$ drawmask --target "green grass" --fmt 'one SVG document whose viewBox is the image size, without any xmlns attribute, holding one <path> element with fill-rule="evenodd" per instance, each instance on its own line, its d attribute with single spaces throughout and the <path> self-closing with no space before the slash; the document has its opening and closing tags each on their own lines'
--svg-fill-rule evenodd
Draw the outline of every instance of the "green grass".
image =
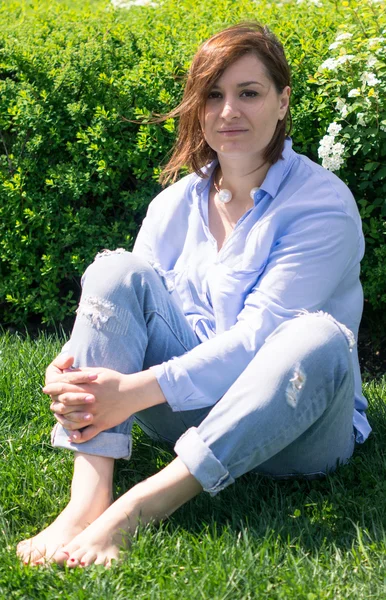
<svg viewBox="0 0 386 600">
<path fill-rule="evenodd" d="M 67 502 L 72 468 L 71 453 L 50 448 L 50 431 L 52 424 L 48 400 L 41 392 L 44 369 L 60 346 L 59 339 L 41 335 L 36 341 L 6 334 L 0 337 L 0 599 L 140 599 L 172 599 L 179 598 L 221 600 L 257 599 L 335 600 L 352 597 L 367 600 L 386 597 L 386 488 L 385 465 L 386 433 L 386 380 L 364 384 L 364 391 L 370 403 L 369 413 L 374 432 L 366 445 L 357 449 L 351 463 L 323 481 L 309 482 L 277 482 L 248 474 L 214 498 L 202 494 L 175 513 L 166 524 L 146 528 L 138 534 L 122 563 L 108 570 L 96 566 L 86 570 L 69 570 L 57 567 L 31 568 L 23 566 L 15 557 L 15 544 L 22 538 L 35 534 L 52 520 Z M 163 467 L 173 457 L 167 448 L 152 446 L 140 431 L 136 429 L 133 461 L 116 463 L 116 494 Z"/>
</svg>

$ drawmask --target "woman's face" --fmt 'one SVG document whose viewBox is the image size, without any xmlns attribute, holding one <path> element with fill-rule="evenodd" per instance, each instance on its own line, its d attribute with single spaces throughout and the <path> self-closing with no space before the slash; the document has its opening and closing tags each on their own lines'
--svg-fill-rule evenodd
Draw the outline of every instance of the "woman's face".
<svg viewBox="0 0 386 600">
<path fill-rule="evenodd" d="M 272 80 L 267 76 L 265 66 L 255 54 L 247 54 L 236 61 L 228 67 L 215 83 L 209 93 L 200 121 L 206 141 L 211 148 L 217 152 L 218 156 L 241 157 L 247 158 L 248 154 L 259 158 L 273 137 L 278 120 L 282 120 L 286 114 L 289 102 L 290 88 L 286 87 L 282 93 L 278 93 Z"/>
</svg>

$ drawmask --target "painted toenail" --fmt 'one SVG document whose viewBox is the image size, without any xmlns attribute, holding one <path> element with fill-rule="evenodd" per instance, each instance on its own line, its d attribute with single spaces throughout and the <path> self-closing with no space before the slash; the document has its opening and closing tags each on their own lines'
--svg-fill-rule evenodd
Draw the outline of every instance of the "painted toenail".
<svg viewBox="0 0 386 600">
<path fill-rule="evenodd" d="M 83 561 L 82 560 L 80 564 L 82 565 L 80 566 L 85 566 L 86 563 Z"/>
</svg>

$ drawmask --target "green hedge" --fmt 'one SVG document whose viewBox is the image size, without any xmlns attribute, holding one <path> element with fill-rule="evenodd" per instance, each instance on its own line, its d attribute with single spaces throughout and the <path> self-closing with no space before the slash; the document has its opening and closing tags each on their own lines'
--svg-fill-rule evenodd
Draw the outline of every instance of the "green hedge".
<svg viewBox="0 0 386 600">
<path fill-rule="evenodd" d="M 106 2 L 3 2 L 0 6 L 0 322 L 20 325 L 35 319 L 44 322 L 60 321 L 73 312 L 79 292 L 79 277 L 96 252 L 105 247 L 130 247 L 149 201 L 159 189 L 157 177 L 174 139 L 174 121 L 148 127 L 134 122 L 147 115 L 166 112 L 178 103 L 191 57 L 200 42 L 223 27 L 244 19 L 256 19 L 268 24 L 285 44 L 293 75 L 294 148 L 321 162 L 317 152 L 331 122 L 343 126 L 332 140 L 336 146 L 341 178 L 348 182 L 358 202 L 364 222 L 367 246 L 363 277 L 367 306 L 378 315 L 386 313 L 385 179 L 386 175 L 385 43 L 381 35 L 386 23 L 381 4 L 367 0 L 359 2 L 316 0 L 305 2 L 255 2 L 248 0 L 167 0 L 161 3 L 119 9 Z M 320 68 L 329 57 L 336 61 L 335 67 Z M 333 43 L 341 32 L 351 34 L 343 42 Z M 351 89 L 359 89 L 359 95 L 347 97 Z M 339 60 L 339 56 L 348 54 L 355 58 Z M 378 81 L 363 75 L 364 71 L 374 75 Z M 367 38 L 381 38 L 369 43 Z"/>
</svg>

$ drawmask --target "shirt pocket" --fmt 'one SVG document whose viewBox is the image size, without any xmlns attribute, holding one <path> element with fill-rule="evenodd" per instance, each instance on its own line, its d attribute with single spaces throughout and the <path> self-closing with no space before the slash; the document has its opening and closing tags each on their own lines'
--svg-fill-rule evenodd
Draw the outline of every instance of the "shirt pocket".
<svg viewBox="0 0 386 600">
<path fill-rule="evenodd" d="M 210 289 L 216 321 L 216 329 L 217 333 L 228 330 L 236 324 L 238 315 L 243 309 L 246 298 L 256 284 L 265 267 L 265 261 L 257 268 L 253 269 L 232 269 L 223 264 L 218 264 L 209 275 L 210 279 Z"/>
</svg>

